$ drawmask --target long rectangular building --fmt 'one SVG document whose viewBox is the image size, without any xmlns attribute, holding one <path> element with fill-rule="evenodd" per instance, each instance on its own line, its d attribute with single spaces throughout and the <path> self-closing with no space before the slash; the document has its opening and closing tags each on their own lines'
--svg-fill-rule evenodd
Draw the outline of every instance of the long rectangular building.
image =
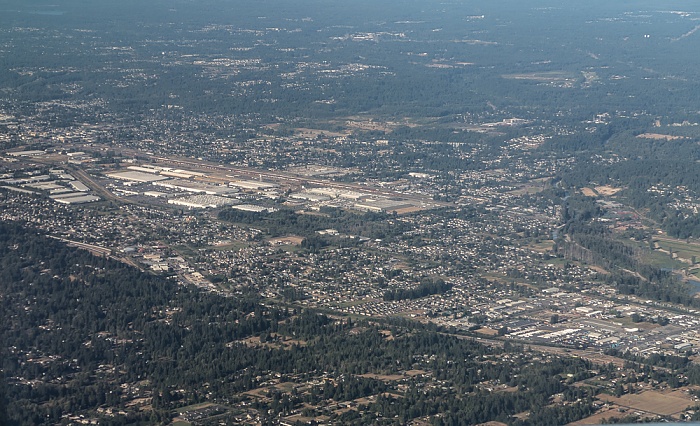
<svg viewBox="0 0 700 426">
<path fill-rule="evenodd" d="M 239 202 L 234 199 L 212 195 L 195 195 L 191 196 L 168 200 L 169 204 L 177 205 L 192 208 L 216 208 L 235 204 Z"/>
<path fill-rule="evenodd" d="M 211 195 L 225 195 L 236 194 L 238 191 L 234 188 L 223 186 L 212 185 L 204 183 L 187 181 L 179 179 L 171 179 L 167 181 L 154 183 L 154 185 L 172 189 L 196 193 L 201 193 Z"/>
<path fill-rule="evenodd" d="M 162 181 L 168 179 L 167 177 L 143 172 L 135 171 L 126 171 L 124 172 L 119 172 L 107 173 L 106 176 L 115 179 L 142 183 Z"/>
<path fill-rule="evenodd" d="M 80 196 L 60 199 L 53 200 L 59 203 L 72 205 L 73 204 L 81 204 L 99 201 L 100 199 L 99 197 L 91 195 L 82 195 Z"/>
</svg>

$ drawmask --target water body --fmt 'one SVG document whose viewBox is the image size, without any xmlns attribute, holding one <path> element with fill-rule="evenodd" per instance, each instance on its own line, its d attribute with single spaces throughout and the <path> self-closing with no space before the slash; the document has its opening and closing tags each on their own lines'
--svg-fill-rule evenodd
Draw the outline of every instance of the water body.
<svg viewBox="0 0 700 426">
<path fill-rule="evenodd" d="M 66 11 L 50 10 L 28 11 L 24 10 L 10 9 L 0 9 L 0 14 L 26 14 L 33 15 L 56 16 L 61 16 L 66 14 Z"/>
<path fill-rule="evenodd" d="M 690 290 L 691 294 L 695 294 L 700 292 L 700 280 L 690 279 L 688 279 L 687 282 L 690 286 Z"/>
<path fill-rule="evenodd" d="M 674 272 L 670 269 L 662 268 L 661 271 L 673 272 L 674 276 L 681 280 L 686 282 L 689 286 L 689 291 L 691 295 L 696 295 L 694 294 L 700 293 L 700 280 L 691 278 L 687 278 L 687 277 L 680 273 Z"/>
<path fill-rule="evenodd" d="M 65 14 L 65 12 L 63 11 L 30 11 L 29 14 L 40 15 L 57 16 L 61 16 Z"/>
</svg>

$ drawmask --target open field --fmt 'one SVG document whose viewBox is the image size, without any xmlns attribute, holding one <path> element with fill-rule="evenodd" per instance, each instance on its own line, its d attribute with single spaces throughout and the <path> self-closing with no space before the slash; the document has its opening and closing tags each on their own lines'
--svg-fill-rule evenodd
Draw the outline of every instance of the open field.
<svg viewBox="0 0 700 426">
<path fill-rule="evenodd" d="M 581 191 L 582 191 L 583 195 L 589 197 L 598 197 L 598 193 L 592 189 L 587 187 L 583 187 Z"/>
<path fill-rule="evenodd" d="M 602 186 L 597 186 L 593 189 L 599 194 L 605 196 L 610 196 L 614 195 L 620 191 L 622 190 L 622 188 L 618 188 L 606 185 Z"/>
<path fill-rule="evenodd" d="M 272 238 L 267 241 L 272 245 L 299 245 L 303 242 L 303 237 L 296 236 L 292 235 L 288 235 L 290 236 Z"/>
<path fill-rule="evenodd" d="M 240 241 L 233 242 L 222 242 L 215 245 L 211 246 L 212 249 L 216 251 L 229 251 L 238 250 L 249 247 L 250 245 L 249 243 Z"/>
<path fill-rule="evenodd" d="M 403 379 L 404 377 L 405 376 L 399 374 L 391 375 L 386 375 L 378 374 L 368 373 L 366 374 L 358 375 L 358 377 L 368 378 L 377 380 L 385 382 L 397 381 Z"/>
<path fill-rule="evenodd" d="M 400 122 L 375 120 L 364 117 L 349 117 L 343 124 L 348 128 L 353 130 L 368 131 L 376 131 L 391 132 L 395 129 L 401 126 L 414 127 L 418 125 L 407 120 L 404 120 Z"/>
<path fill-rule="evenodd" d="M 289 424 L 294 424 L 298 422 L 301 424 L 314 424 L 311 422 L 326 422 L 331 418 L 327 416 L 305 417 L 301 415 L 292 415 L 283 419 Z"/>
<path fill-rule="evenodd" d="M 386 382 L 396 381 L 404 379 L 410 377 L 420 376 L 426 374 L 427 372 L 423 370 L 410 370 L 404 372 L 401 374 L 393 374 L 389 375 L 381 374 L 369 373 L 358 375 L 358 377 L 369 378 Z"/>
<path fill-rule="evenodd" d="M 656 249 L 652 251 L 648 251 L 648 242 L 637 242 L 636 246 L 640 248 L 643 252 L 642 257 L 643 262 L 655 267 L 673 270 L 680 270 L 688 266 L 682 262 L 677 258 L 673 259 L 669 256 L 667 249 Z M 658 242 L 655 242 L 655 246 L 658 247 Z"/>
<path fill-rule="evenodd" d="M 519 188 L 509 192 L 511 194 L 516 195 L 535 194 L 543 191 L 544 189 L 541 185 L 537 185 L 527 184 L 525 185 L 524 185 Z"/>
<path fill-rule="evenodd" d="M 601 424 L 603 419 L 622 418 L 630 414 L 627 412 L 621 412 L 616 408 L 609 408 L 598 412 L 593 415 L 575 422 L 569 423 L 569 426 L 597 425 Z"/>
<path fill-rule="evenodd" d="M 541 81 L 545 82 L 560 81 L 572 80 L 576 79 L 576 75 L 569 72 L 563 71 L 551 71 L 547 72 L 524 73 L 520 74 L 506 74 L 501 76 L 506 79 L 524 80 Z"/>
<path fill-rule="evenodd" d="M 269 391 L 276 389 L 285 392 L 290 392 L 298 384 L 291 382 L 282 382 L 277 384 L 273 385 L 264 386 L 244 392 L 245 395 L 247 395 L 258 398 L 266 398 Z"/>
<path fill-rule="evenodd" d="M 476 333 L 488 336 L 494 336 L 498 335 L 498 331 L 490 328 L 483 327 L 477 330 L 476 329 Z"/>
<path fill-rule="evenodd" d="M 259 337 L 250 337 L 246 339 L 239 340 L 238 342 L 248 347 L 256 348 L 263 347 L 274 349 L 282 349 L 289 350 L 293 345 L 304 346 L 308 343 L 302 340 L 292 339 L 281 336 L 276 333 L 271 333 L 270 336 L 273 340 L 265 342 L 261 342 Z"/>
<path fill-rule="evenodd" d="M 341 137 L 349 135 L 345 132 L 342 133 L 326 130 L 319 129 L 301 128 L 294 129 L 296 135 L 302 137 L 306 137 L 313 138 L 321 136 L 330 137 Z"/>
<path fill-rule="evenodd" d="M 628 408 L 633 410 L 667 416 L 673 415 L 681 412 L 690 406 L 695 406 L 694 402 L 687 398 L 683 398 L 677 393 L 664 394 L 656 391 L 646 391 L 639 394 L 630 394 L 619 397 L 601 394 L 598 398 L 604 401 L 614 403 L 622 407 Z"/>
<path fill-rule="evenodd" d="M 554 241 L 552 240 L 545 240 L 538 243 L 534 243 L 530 245 L 531 249 L 536 251 L 542 253 L 550 252 L 553 249 L 554 245 Z"/>
<path fill-rule="evenodd" d="M 181 407 L 176 410 L 178 414 L 182 414 L 187 412 L 188 411 L 197 410 L 210 407 L 215 405 L 217 404 L 211 403 L 198 403 L 200 404 L 195 404 L 183 407 Z"/>
<path fill-rule="evenodd" d="M 700 244 L 695 242 L 689 242 L 665 236 L 659 236 L 654 239 L 656 250 L 662 251 L 667 253 L 671 251 L 676 254 L 678 259 L 690 264 L 693 257 L 700 260 Z"/>
<path fill-rule="evenodd" d="M 668 135 L 653 133 L 645 133 L 643 134 L 637 135 L 637 138 L 641 138 L 659 140 L 667 140 L 667 141 L 683 139 L 687 139 L 687 137 L 681 136 Z"/>
</svg>

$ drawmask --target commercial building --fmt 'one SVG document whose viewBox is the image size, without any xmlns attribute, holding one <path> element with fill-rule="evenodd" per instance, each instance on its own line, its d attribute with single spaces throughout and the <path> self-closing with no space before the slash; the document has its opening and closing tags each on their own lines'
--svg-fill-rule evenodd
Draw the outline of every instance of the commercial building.
<svg viewBox="0 0 700 426">
<path fill-rule="evenodd" d="M 21 157 L 36 156 L 46 154 L 46 152 L 42 150 L 29 150 L 27 151 L 7 152 L 8 155 L 16 157 Z"/>
<path fill-rule="evenodd" d="M 233 181 L 229 183 L 230 186 L 237 187 L 242 189 L 251 190 L 262 190 L 271 189 L 279 187 L 279 185 L 272 183 L 260 181 L 250 180 L 236 180 L 238 181 Z"/>
<path fill-rule="evenodd" d="M 166 188 L 189 192 L 223 196 L 224 195 L 229 195 L 238 193 L 237 189 L 224 186 L 219 186 L 198 182 L 192 182 L 179 179 L 170 179 L 167 181 L 153 183 L 154 185 Z"/>
<path fill-rule="evenodd" d="M 327 201 L 331 199 L 329 196 L 310 192 L 300 192 L 296 193 L 290 194 L 290 198 L 294 199 L 303 200 L 314 202 Z"/>
<path fill-rule="evenodd" d="M 235 204 L 239 201 L 229 198 L 212 195 L 192 195 L 194 196 L 184 197 L 168 200 L 169 204 L 177 205 L 192 208 L 216 208 Z"/>
<path fill-rule="evenodd" d="M 260 206 L 248 204 L 242 204 L 240 205 L 236 205 L 232 206 L 233 209 L 242 210 L 240 211 L 254 212 L 259 213 L 268 212 L 272 213 L 273 212 L 277 209 Z"/>
<path fill-rule="evenodd" d="M 87 192 L 90 190 L 86 185 L 79 181 L 72 181 L 68 184 L 75 190 L 81 192 Z"/>
<path fill-rule="evenodd" d="M 124 172 L 119 172 L 107 173 L 106 176 L 115 179 L 134 182 L 141 182 L 141 183 L 162 181 L 168 179 L 167 177 L 143 172 L 135 171 L 126 171 Z"/>
<path fill-rule="evenodd" d="M 406 200 L 390 199 L 367 199 L 354 205 L 356 209 L 364 211 L 377 212 L 388 212 L 414 207 L 414 204 Z"/>
<path fill-rule="evenodd" d="M 100 199 L 99 197 L 91 195 L 82 195 L 67 198 L 63 198 L 55 199 L 53 200 L 59 203 L 72 205 L 75 204 L 81 204 L 99 201 Z"/>
</svg>

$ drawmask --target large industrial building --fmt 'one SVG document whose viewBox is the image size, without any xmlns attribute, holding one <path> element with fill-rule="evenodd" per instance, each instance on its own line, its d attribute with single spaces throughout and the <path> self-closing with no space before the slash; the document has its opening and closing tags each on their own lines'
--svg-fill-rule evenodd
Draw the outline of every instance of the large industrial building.
<svg viewBox="0 0 700 426">
<path fill-rule="evenodd" d="M 167 200 L 169 204 L 177 205 L 192 208 L 216 208 L 235 204 L 239 202 L 234 199 L 212 195 L 194 195 L 191 196 Z"/>
<path fill-rule="evenodd" d="M 228 184 L 231 186 L 236 187 L 247 190 L 264 190 L 271 189 L 279 187 L 279 185 L 272 183 L 260 181 L 250 180 L 236 180 L 238 181 L 233 181 Z"/>
<path fill-rule="evenodd" d="M 170 180 L 154 183 L 154 185 L 166 188 L 195 193 L 201 193 L 209 195 L 216 195 L 221 196 L 239 193 L 237 189 L 224 186 L 219 186 L 198 182 L 194 182 L 177 179 L 168 179 Z"/>
<path fill-rule="evenodd" d="M 99 201 L 100 199 L 99 197 L 92 195 L 86 195 L 82 193 L 74 193 L 70 194 L 63 194 L 66 195 L 73 195 L 73 196 L 61 198 L 54 198 L 54 196 L 50 197 L 55 201 L 59 203 L 72 205 L 75 204 L 81 204 Z"/>
<path fill-rule="evenodd" d="M 233 209 L 250 212 L 258 213 L 269 212 L 271 213 L 276 211 L 277 210 L 273 208 L 269 208 L 250 204 L 242 204 L 240 205 L 236 205 L 232 206 Z"/>
<path fill-rule="evenodd" d="M 355 209 L 364 211 L 377 212 L 391 212 L 414 207 L 416 206 L 407 200 L 393 199 L 367 199 L 354 205 Z"/>
<path fill-rule="evenodd" d="M 119 172 L 107 173 L 106 176 L 115 179 L 134 182 L 141 182 L 141 183 L 162 181 L 168 179 L 167 177 L 154 174 L 137 171 L 125 171 L 123 172 Z"/>
</svg>

